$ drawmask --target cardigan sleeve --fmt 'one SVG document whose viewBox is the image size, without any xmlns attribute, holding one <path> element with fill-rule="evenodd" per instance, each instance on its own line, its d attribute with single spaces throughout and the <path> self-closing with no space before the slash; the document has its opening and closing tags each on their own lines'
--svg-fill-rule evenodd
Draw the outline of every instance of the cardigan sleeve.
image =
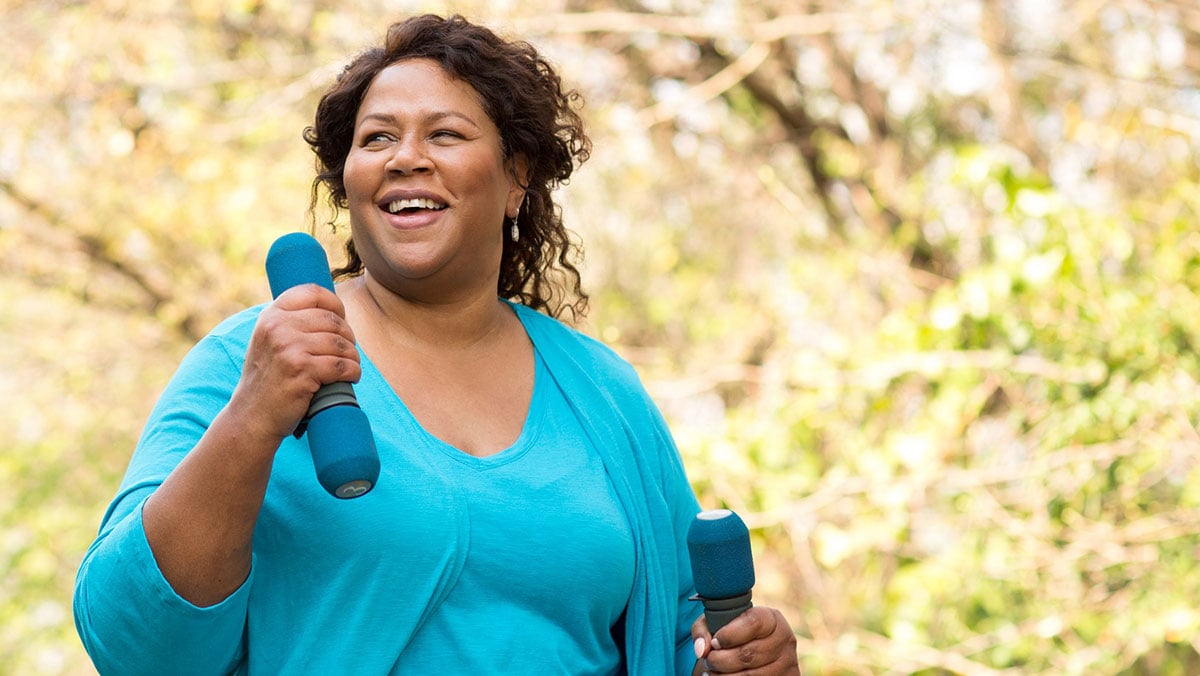
<svg viewBox="0 0 1200 676">
<path fill-rule="evenodd" d="M 633 366 L 613 354 L 614 366 L 606 372 L 611 376 L 620 372 L 624 375 L 608 380 L 609 387 L 616 387 L 614 395 L 623 416 L 631 427 L 641 453 L 651 453 L 654 457 L 644 458 L 641 466 L 653 474 L 653 480 L 666 508 L 667 523 L 656 524 L 657 538 L 669 541 L 673 560 L 660 562 L 672 568 L 672 574 L 665 576 L 666 580 L 674 580 L 676 585 L 673 593 L 676 606 L 673 631 L 675 672 L 680 676 L 691 676 L 696 660 L 691 633 L 691 626 L 703 611 L 702 604 L 690 599 L 696 594 L 687 542 L 687 534 L 693 520 L 701 510 L 670 428 L 656 403 L 652 399 Z"/>
<path fill-rule="evenodd" d="M 197 607 L 176 594 L 159 570 L 145 536 L 139 507 L 129 516 L 114 525 L 89 551 L 80 570 L 74 600 L 76 625 L 83 643 L 100 674 L 214 674 L 231 673 L 241 658 L 246 612 L 253 574 L 230 596 L 214 606 Z"/>
<path fill-rule="evenodd" d="M 663 490 L 671 515 L 676 557 L 675 565 L 678 572 L 675 657 L 676 671 L 680 676 L 691 676 L 696 660 L 691 633 L 691 626 L 703 611 L 702 605 L 690 598 L 695 594 L 694 581 L 687 544 L 687 533 L 694 518 L 702 510 L 688 479 L 681 457 L 668 426 L 660 411 L 646 395 L 646 408 L 658 443 L 654 445 L 659 449 Z"/>
<path fill-rule="evenodd" d="M 176 594 L 162 574 L 147 541 L 142 519 L 142 505 L 205 432 L 210 422 L 225 405 L 240 375 L 244 349 L 234 357 L 226 340 L 211 335 L 200 341 L 185 357 L 151 413 L 120 488 L 103 518 L 97 537 L 84 556 L 76 578 L 73 605 L 76 627 L 83 643 L 100 674 L 218 674 L 231 672 L 241 660 L 249 595 L 254 573 L 226 599 L 210 607 L 197 607 Z"/>
</svg>

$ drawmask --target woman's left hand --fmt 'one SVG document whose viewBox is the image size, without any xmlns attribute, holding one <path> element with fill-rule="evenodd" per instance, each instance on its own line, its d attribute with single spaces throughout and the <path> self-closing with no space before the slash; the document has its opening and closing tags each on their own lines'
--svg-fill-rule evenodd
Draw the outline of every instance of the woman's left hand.
<svg viewBox="0 0 1200 676">
<path fill-rule="evenodd" d="M 691 633 L 695 644 L 698 661 L 693 673 L 697 676 L 707 673 L 718 674 L 738 674 L 760 676 L 776 675 L 799 676 L 796 636 L 781 612 L 773 608 L 754 606 L 720 629 L 715 639 L 708 631 L 705 615 L 701 615 L 692 626 Z"/>
</svg>

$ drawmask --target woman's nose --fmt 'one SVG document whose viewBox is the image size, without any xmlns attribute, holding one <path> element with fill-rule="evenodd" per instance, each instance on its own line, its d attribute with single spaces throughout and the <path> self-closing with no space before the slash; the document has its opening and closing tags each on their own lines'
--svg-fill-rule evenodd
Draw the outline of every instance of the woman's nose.
<svg viewBox="0 0 1200 676">
<path fill-rule="evenodd" d="M 408 135 L 396 142 L 385 168 L 390 172 L 406 174 L 430 170 L 433 166 L 420 140 L 412 135 Z"/>
</svg>

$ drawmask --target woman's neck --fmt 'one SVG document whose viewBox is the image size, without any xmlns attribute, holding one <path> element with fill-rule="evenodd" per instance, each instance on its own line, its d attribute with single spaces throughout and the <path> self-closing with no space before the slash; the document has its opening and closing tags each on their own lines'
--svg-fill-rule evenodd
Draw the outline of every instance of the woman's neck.
<svg viewBox="0 0 1200 676">
<path fill-rule="evenodd" d="M 433 352 L 469 350 L 487 343 L 509 321 L 515 318 L 513 314 L 493 292 L 432 300 L 408 297 L 383 286 L 367 272 L 338 286 L 338 292 L 346 304 L 347 319 L 361 341 L 376 334 L 392 344 L 399 343 L 411 349 Z"/>
</svg>

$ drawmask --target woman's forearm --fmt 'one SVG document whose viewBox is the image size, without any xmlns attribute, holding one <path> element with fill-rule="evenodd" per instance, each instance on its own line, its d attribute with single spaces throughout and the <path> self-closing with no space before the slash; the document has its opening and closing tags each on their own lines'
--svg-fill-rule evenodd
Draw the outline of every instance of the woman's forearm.
<svg viewBox="0 0 1200 676">
<path fill-rule="evenodd" d="M 146 537 L 161 572 L 178 595 L 195 605 L 205 607 L 219 603 L 240 586 L 250 571 L 253 532 L 263 501 L 275 452 L 281 439 L 246 419 L 245 410 L 232 401 L 214 420 L 196 446 L 148 499 L 142 511 Z"/>
</svg>

